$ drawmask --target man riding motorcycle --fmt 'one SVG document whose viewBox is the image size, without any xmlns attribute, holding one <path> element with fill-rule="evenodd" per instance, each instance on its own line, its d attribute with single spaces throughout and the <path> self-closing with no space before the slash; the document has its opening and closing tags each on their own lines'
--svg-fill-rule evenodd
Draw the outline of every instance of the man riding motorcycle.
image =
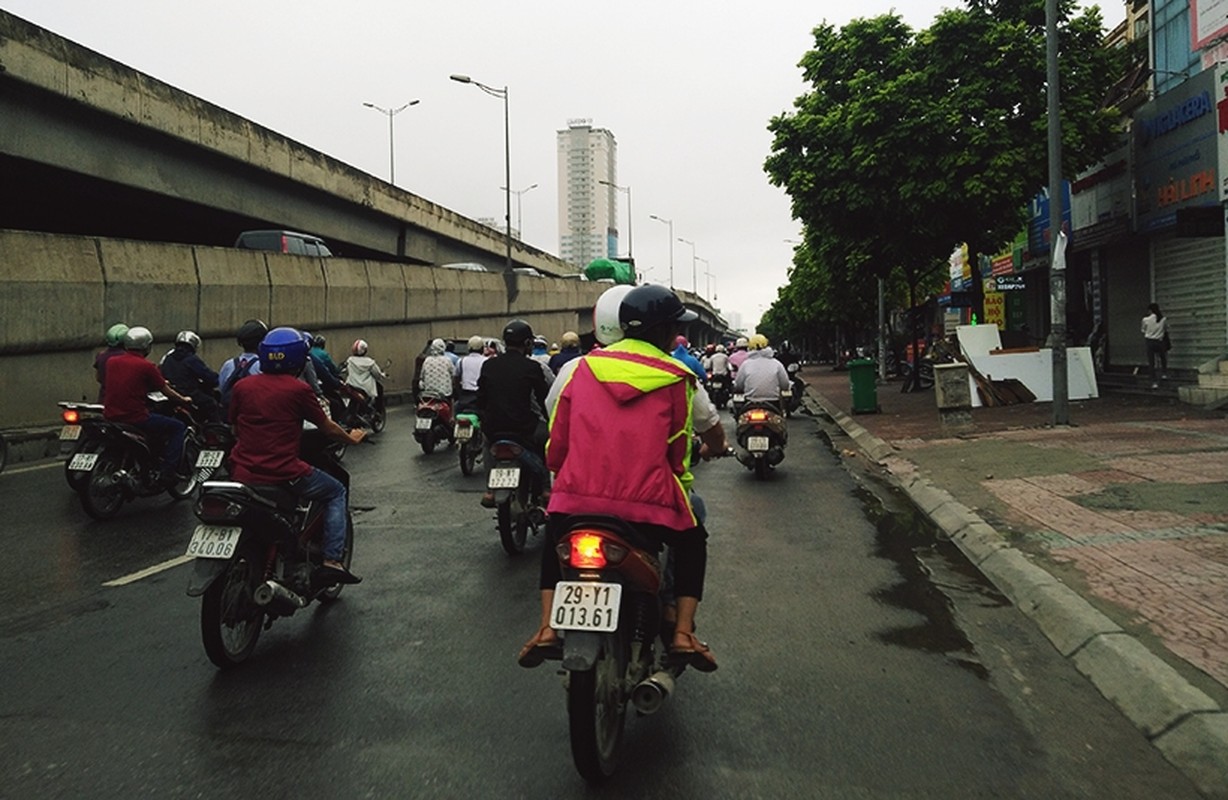
<svg viewBox="0 0 1228 800">
<path fill-rule="evenodd" d="M 365 438 L 365 430 L 347 432 L 327 417 L 310 387 L 298 378 L 308 359 L 308 345 L 297 330 L 282 327 L 270 331 L 259 346 L 260 372 L 234 385 L 230 406 L 230 420 L 235 429 L 237 440 L 231 455 L 233 478 L 242 483 L 257 485 L 285 484 L 301 498 L 321 500 L 325 503 L 323 564 L 319 576 L 321 583 L 358 583 L 361 579 L 343 565 L 346 532 L 347 491 L 342 483 L 327 473 L 308 464 L 298 456 L 304 421 L 311 422 L 330 439 L 346 444 L 358 444 Z"/>
<path fill-rule="evenodd" d="M 529 357 L 533 343 L 533 331 L 527 322 L 517 319 L 509 322 L 503 332 L 505 352 L 484 362 L 479 378 L 476 405 L 481 417 L 482 429 L 492 444 L 492 436 L 503 436 L 512 438 L 525 449 L 529 469 L 533 472 L 536 494 L 540 494 L 546 468 L 542 465 L 547 429 L 545 403 L 550 381 L 546 377 L 549 368 Z M 480 501 L 484 507 L 495 508 L 494 492 L 488 489 Z"/>
<path fill-rule="evenodd" d="M 229 419 L 229 401 L 234 384 L 251 374 L 258 374 L 260 370 L 258 347 L 269 329 L 265 323 L 258 319 L 249 319 L 244 322 L 237 333 L 236 340 L 243 349 L 239 355 L 226 361 L 219 371 L 219 386 L 222 415 L 225 419 Z"/>
<path fill-rule="evenodd" d="M 748 340 L 748 354 L 738 371 L 734 383 L 735 392 L 743 394 L 747 402 L 767 402 L 779 404 L 782 392 L 790 389 L 791 381 L 784 366 L 776 360 L 766 337 L 761 334 L 756 334 Z"/>
<path fill-rule="evenodd" d="M 457 410 L 462 411 L 473 407 L 476 402 L 478 383 L 482 367 L 488 357 L 484 352 L 485 344 L 481 336 L 475 335 L 468 339 L 468 353 L 459 361 L 457 377 L 459 386 L 457 402 Z"/>
<path fill-rule="evenodd" d="M 177 334 L 174 347 L 160 361 L 159 368 L 165 378 L 175 389 L 191 399 L 200 416 L 197 418 L 210 422 L 218 422 L 221 418 L 215 392 L 219 385 L 219 376 L 196 354 L 202 342 L 200 337 L 192 330 L 183 330 Z"/>
<path fill-rule="evenodd" d="M 124 353 L 123 338 L 129 327 L 124 323 L 116 323 L 107 330 L 105 336 L 106 348 L 98 352 L 94 360 L 94 367 L 96 375 L 96 380 L 99 385 L 98 403 L 103 403 L 105 399 L 105 376 L 106 364 L 109 358 Z"/>
<path fill-rule="evenodd" d="M 147 328 L 137 326 L 128 329 L 123 336 L 124 353 L 113 357 L 107 362 L 104 389 L 104 417 L 107 421 L 129 424 L 143 431 L 149 439 L 162 439 L 162 457 L 158 483 L 168 487 L 176 481 L 176 470 L 182 455 L 186 432 L 186 424 L 174 418 L 150 412 L 147 405 L 147 396 L 150 392 L 159 391 L 184 404 L 191 404 L 191 400 L 171 387 L 156 366 L 146 358 L 153 344 L 153 336 Z"/>
<path fill-rule="evenodd" d="M 619 308 L 619 319 L 626 338 L 573 362 L 552 414 L 547 463 L 556 478 L 549 505 L 548 529 L 553 541 L 569 529 L 569 515 L 613 515 L 632 524 L 671 547 L 676 557 L 675 586 L 677 612 L 671 652 L 699 671 L 713 671 L 717 666 L 710 649 L 693 635 L 695 616 L 701 598 L 706 567 L 706 530 L 698 519 L 689 494 L 692 431 L 699 424 L 703 455 L 726 452 L 728 445 L 715 411 L 697 423 L 692 407 L 698 387 L 698 377 L 667 353 L 683 324 L 696 318 L 668 288 L 647 284 L 628 291 Z M 562 576 L 554 547 L 543 548 L 540 583 L 542 614 L 538 631 L 523 647 L 517 659 L 522 666 L 535 667 L 547 658 L 560 658 L 560 639 L 549 622 L 555 586 Z"/>
</svg>

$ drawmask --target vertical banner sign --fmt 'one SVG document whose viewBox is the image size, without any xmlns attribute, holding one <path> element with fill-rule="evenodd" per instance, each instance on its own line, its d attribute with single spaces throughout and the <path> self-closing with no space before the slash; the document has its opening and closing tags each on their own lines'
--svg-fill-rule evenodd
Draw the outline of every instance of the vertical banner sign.
<svg viewBox="0 0 1228 800">
<path fill-rule="evenodd" d="M 1005 312 L 1006 308 L 1005 295 L 997 290 L 995 278 L 991 277 L 983 281 L 983 293 L 984 325 L 996 325 L 999 330 L 1005 330 Z"/>
<path fill-rule="evenodd" d="M 1219 64 L 1214 68 L 1216 93 L 1215 94 L 1217 129 L 1217 160 L 1219 180 L 1219 200 L 1223 202 L 1228 199 L 1228 64 Z"/>
<path fill-rule="evenodd" d="M 1190 27 L 1192 53 L 1201 50 L 1212 42 L 1228 33 L 1228 0 L 1191 0 L 1189 5 L 1191 18 Z"/>
</svg>

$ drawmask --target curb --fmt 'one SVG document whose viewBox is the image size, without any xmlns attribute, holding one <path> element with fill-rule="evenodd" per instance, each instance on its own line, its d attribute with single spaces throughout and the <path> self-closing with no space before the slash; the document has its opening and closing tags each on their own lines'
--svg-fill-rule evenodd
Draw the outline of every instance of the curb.
<svg viewBox="0 0 1228 800">
<path fill-rule="evenodd" d="M 1146 736 L 1168 761 L 1188 776 L 1202 794 L 1212 798 L 1228 798 L 1228 714 L 1213 700 L 1079 595 L 1007 542 L 1000 533 L 948 493 L 923 477 L 902 481 L 888 471 L 888 478 L 1012 603 L 1038 626 L 1055 648 Z M 879 464 L 895 451 L 816 391 L 808 390 L 810 397 L 846 433 L 864 454 Z"/>
</svg>

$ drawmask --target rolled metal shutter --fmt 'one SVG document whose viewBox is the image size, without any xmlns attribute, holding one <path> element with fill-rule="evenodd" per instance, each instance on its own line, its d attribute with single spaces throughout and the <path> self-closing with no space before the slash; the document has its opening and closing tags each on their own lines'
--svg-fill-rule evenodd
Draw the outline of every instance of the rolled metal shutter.
<svg viewBox="0 0 1228 800">
<path fill-rule="evenodd" d="M 1174 368 L 1191 369 L 1222 354 L 1228 346 L 1228 255 L 1223 237 L 1169 237 L 1156 238 L 1153 248 L 1153 270 L 1156 302 L 1168 319 L 1169 334 L 1174 346 L 1169 355 L 1169 365 Z"/>
</svg>

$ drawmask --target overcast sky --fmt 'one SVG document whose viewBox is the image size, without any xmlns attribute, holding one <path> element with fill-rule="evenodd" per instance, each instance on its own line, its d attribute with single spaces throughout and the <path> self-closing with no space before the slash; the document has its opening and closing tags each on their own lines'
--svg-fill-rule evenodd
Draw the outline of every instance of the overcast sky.
<svg viewBox="0 0 1228 800">
<path fill-rule="evenodd" d="M 542 250 L 558 253 L 556 132 L 576 117 L 613 132 L 618 144 L 618 183 L 632 188 L 634 256 L 648 280 L 668 281 L 670 246 L 668 227 L 648 215 L 673 219 L 674 237 L 696 242 L 698 293 L 715 292 L 717 306 L 753 325 L 784 282 L 800 226 L 790 218 L 788 197 L 768 183 L 762 167 L 772 141 L 765 125 L 805 90 L 796 64 L 812 43 L 812 27 L 896 10 L 914 28 L 926 28 L 940 9 L 960 4 L 942 0 L 766 0 L 756 3 L 624 0 L 602 4 L 559 0 L 246 0 L 0 0 L 5 10 L 385 180 L 388 176 L 388 119 L 362 102 L 393 108 L 417 98 L 421 102 L 395 116 L 396 185 L 471 218 L 503 218 L 503 102 L 447 77 L 460 72 L 489 85 L 510 87 L 512 189 L 539 186 L 521 195 L 523 239 Z M 692 287 L 692 247 L 674 240 L 674 284 Z M 1110 0 L 1102 6 L 1107 28 L 1124 18 L 1124 4 Z M 625 194 L 620 193 L 621 254 L 628 248 Z"/>
</svg>

